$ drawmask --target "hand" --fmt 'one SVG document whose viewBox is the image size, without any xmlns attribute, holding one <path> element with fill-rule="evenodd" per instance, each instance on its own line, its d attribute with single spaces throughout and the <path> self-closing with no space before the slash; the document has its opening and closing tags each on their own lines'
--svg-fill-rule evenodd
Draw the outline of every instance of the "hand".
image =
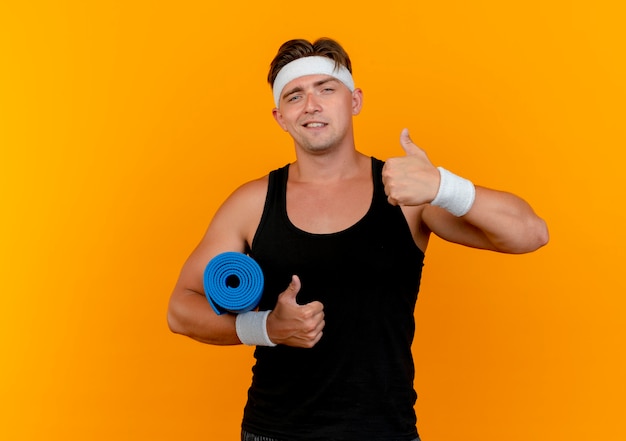
<svg viewBox="0 0 626 441">
<path fill-rule="evenodd" d="M 438 193 L 440 174 L 436 167 L 431 163 L 425 152 L 412 142 L 408 129 L 403 129 L 399 139 L 406 156 L 390 158 L 385 162 L 382 174 L 384 188 L 390 204 L 397 205 L 416 206 L 431 202 Z"/>
<path fill-rule="evenodd" d="M 277 344 L 282 344 L 295 347 L 311 348 L 322 338 L 322 331 L 325 325 L 323 307 L 322 303 L 316 301 L 303 305 L 297 303 L 296 298 L 301 286 L 300 278 L 294 275 L 290 284 L 286 290 L 279 295 L 276 306 L 267 319 L 267 331 L 271 341 Z"/>
</svg>

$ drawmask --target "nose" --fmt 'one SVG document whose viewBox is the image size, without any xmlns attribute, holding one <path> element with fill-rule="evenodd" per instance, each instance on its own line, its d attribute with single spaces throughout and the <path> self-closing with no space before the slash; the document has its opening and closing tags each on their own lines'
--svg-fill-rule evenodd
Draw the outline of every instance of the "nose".
<svg viewBox="0 0 626 441">
<path fill-rule="evenodd" d="M 313 113 L 321 111 L 321 107 L 317 98 L 313 93 L 308 93 L 306 96 L 305 107 L 305 111 L 308 113 Z"/>
</svg>

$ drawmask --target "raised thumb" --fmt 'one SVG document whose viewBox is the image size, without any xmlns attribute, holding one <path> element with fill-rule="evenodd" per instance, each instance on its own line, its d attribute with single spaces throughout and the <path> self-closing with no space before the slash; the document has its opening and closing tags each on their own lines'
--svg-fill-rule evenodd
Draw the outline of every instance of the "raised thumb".
<svg viewBox="0 0 626 441">
<path fill-rule="evenodd" d="M 296 300 L 297 295 L 300 290 L 301 286 L 301 282 L 298 276 L 297 275 L 293 275 L 290 283 L 286 290 L 284 292 L 284 297 L 285 297 L 292 300 L 297 303 Z"/>
<path fill-rule="evenodd" d="M 411 155 L 419 152 L 420 150 L 418 146 L 414 144 L 410 137 L 408 128 L 404 128 L 401 133 L 400 138 L 400 143 L 402 147 L 407 155 Z"/>
</svg>

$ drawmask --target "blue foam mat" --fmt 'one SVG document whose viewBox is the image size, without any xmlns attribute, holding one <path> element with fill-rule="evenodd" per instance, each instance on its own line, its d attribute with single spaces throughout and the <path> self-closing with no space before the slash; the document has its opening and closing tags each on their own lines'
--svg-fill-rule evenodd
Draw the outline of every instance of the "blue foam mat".
<svg viewBox="0 0 626 441">
<path fill-rule="evenodd" d="M 228 312 L 235 313 L 241 313 L 253 310 L 258 306 L 262 295 L 264 284 L 264 279 L 262 271 L 258 264 L 250 257 L 244 254 L 235 252 L 225 252 L 214 257 L 207 265 L 204 272 L 204 287 L 206 296 L 211 306 L 218 315 Z"/>
</svg>

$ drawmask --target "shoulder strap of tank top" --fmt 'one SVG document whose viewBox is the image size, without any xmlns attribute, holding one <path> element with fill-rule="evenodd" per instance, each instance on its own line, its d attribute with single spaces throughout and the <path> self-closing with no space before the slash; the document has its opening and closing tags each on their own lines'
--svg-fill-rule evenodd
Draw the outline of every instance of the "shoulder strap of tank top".
<svg viewBox="0 0 626 441">
<path fill-rule="evenodd" d="M 375 199 L 383 198 L 386 202 L 387 198 L 384 192 L 384 188 L 382 180 L 382 169 L 384 165 L 384 162 L 372 156 L 372 173 L 374 189 L 374 195 Z"/>
<path fill-rule="evenodd" d="M 284 198 L 283 195 L 285 186 L 285 182 L 289 165 L 289 163 L 281 168 L 271 171 L 268 176 L 268 187 L 266 195 L 264 207 L 261 219 L 251 245 L 253 247 L 257 236 L 259 235 L 267 221 L 268 218 L 276 206 L 280 206 L 281 202 Z"/>
</svg>

